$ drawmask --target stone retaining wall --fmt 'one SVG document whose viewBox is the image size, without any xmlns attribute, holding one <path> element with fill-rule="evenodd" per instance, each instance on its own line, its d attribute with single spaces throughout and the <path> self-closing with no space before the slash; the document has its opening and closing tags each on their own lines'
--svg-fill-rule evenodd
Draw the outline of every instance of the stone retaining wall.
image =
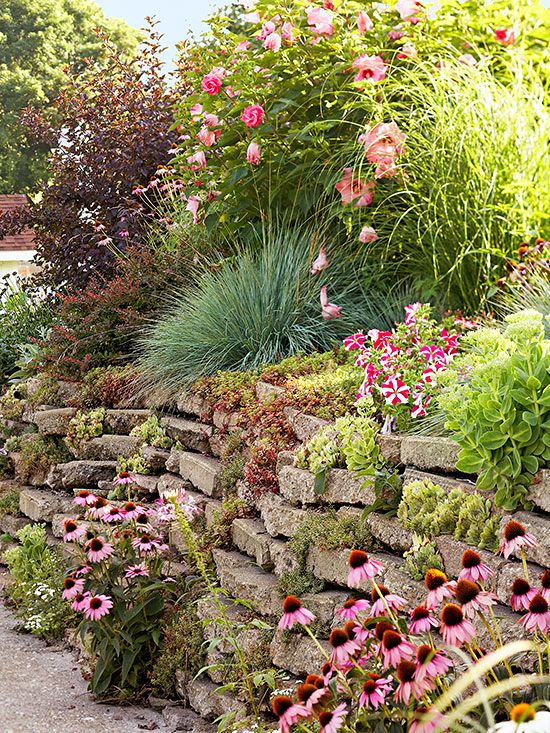
<svg viewBox="0 0 550 733">
<path fill-rule="evenodd" d="M 279 494 L 267 493 L 256 499 L 252 517 L 234 519 L 230 528 L 231 548 L 213 550 L 213 561 L 220 584 L 234 598 L 250 602 L 255 613 L 274 627 L 282 609 L 278 581 L 283 573 L 295 571 L 299 564 L 287 545 L 303 521 L 314 513 L 333 511 L 358 517 L 374 499 L 373 487 L 341 468 L 330 472 L 323 496 L 315 495 L 313 474 L 294 467 L 292 454 L 281 453 L 278 463 Z M 179 447 L 170 451 L 148 446 L 142 452 L 149 474 L 136 476 L 139 491 L 148 499 L 185 487 L 204 509 L 207 526 L 211 526 L 222 502 L 220 447 L 228 433 L 238 428 L 238 415 L 214 412 L 211 422 L 202 422 L 207 411 L 204 401 L 187 393 L 178 399 L 178 413 L 161 416 L 161 423 L 170 437 L 178 441 Z M 71 461 L 51 467 L 38 487 L 16 484 L 20 494 L 20 509 L 24 517 L 0 516 L 0 533 L 13 534 L 25 521 L 45 522 L 51 527 L 52 541 L 61 536 L 64 517 L 72 515 L 72 495 L 82 487 L 106 494 L 111 488 L 118 455 L 132 455 L 140 441 L 128 433 L 152 414 L 151 410 L 107 410 L 105 423 L 109 432 L 85 443 Z M 454 471 L 459 447 L 449 439 L 391 435 L 378 437 L 384 458 L 403 473 L 404 482 L 427 477 L 449 490 L 456 487 L 475 492 L 474 477 L 460 476 Z M 425 587 L 405 572 L 403 555 L 412 545 L 412 536 L 396 518 L 372 512 L 365 520 L 378 545 L 373 554 L 385 567 L 382 582 L 416 605 L 425 600 Z M 335 611 L 347 599 L 348 549 L 326 550 L 311 545 L 305 561 L 307 571 L 325 584 L 323 592 L 302 597 L 304 604 L 316 613 L 318 629 L 326 639 L 331 627 L 336 624 Z M 550 565 L 550 519 L 546 512 L 550 504 L 550 471 L 544 471 L 533 488 L 531 497 L 537 506 L 537 512 L 519 512 L 513 515 L 538 537 L 539 545 L 526 550 L 533 578 Z M 268 650 L 273 664 L 297 677 L 317 668 L 323 660 L 320 650 L 305 635 L 272 631 Z M 177 686 L 180 695 L 200 714 L 211 719 L 230 710 L 242 713 L 243 704 L 227 694 L 213 695 L 221 677 L 215 665 L 204 677 L 193 681 L 178 673 Z M 521 573 L 521 564 L 481 550 L 482 558 L 496 571 L 489 584 L 501 603 L 496 611 L 509 638 L 519 638 L 522 628 L 507 603 L 511 581 Z M 26 413 L 20 424 L 23 431 L 31 424 L 44 436 L 64 437 L 75 410 L 43 407 Z M 455 578 L 460 569 L 460 557 L 468 546 L 448 534 L 434 539 L 448 575 Z M 286 416 L 299 440 L 309 440 L 326 422 L 287 408 Z M 258 400 L 270 400 L 280 392 L 271 385 L 259 384 L 257 390 Z M 204 598 L 199 605 L 200 618 L 208 619 L 209 600 Z M 224 654 L 223 648 L 210 653 L 209 664 Z M 252 649 L 259 639 L 252 634 L 245 641 Z M 176 529 L 172 535 L 176 546 L 182 542 Z M 205 638 L 211 638 L 213 631 L 206 625 Z M 478 631 L 483 645 L 485 632 L 483 628 Z M 0 492 L 8 487 L 6 482 L 0 483 Z"/>
</svg>

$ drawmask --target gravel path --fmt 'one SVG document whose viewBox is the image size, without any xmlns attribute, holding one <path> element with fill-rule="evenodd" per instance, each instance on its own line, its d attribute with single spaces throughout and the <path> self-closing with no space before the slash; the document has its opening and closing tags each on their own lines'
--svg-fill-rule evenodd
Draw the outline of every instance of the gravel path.
<svg viewBox="0 0 550 733">
<path fill-rule="evenodd" d="M 94 702 L 86 689 L 86 683 L 82 678 L 71 653 L 60 646 L 49 646 L 35 637 L 14 631 L 15 619 L 7 608 L 0 603 L 0 733 L 74 733 L 82 730 L 97 733 L 136 733 L 146 730 L 169 732 L 178 729 L 168 723 L 162 715 L 150 709 L 102 705 Z"/>
</svg>

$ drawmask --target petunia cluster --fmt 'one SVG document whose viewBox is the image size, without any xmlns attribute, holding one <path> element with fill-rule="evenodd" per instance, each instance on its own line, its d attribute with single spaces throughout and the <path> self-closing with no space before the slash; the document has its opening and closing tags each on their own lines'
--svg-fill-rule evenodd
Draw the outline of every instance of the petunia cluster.
<svg viewBox="0 0 550 733">
<path fill-rule="evenodd" d="M 357 352 L 355 362 L 364 372 L 364 379 L 357 395 L 357 400 L 370 400 L 378 414 L 385 419 L 383 432 L 389 432 L 395 427 L 405 427 L 413 419 L 426 416 L 440 377 L 458 352 L 460 334 L 452 325 L 446 327 L 433 319 L 430 306 L 422 303 L 412 303 L 405 308 L 405 319 L 391 331 L 371 330 L 365 334 L 361 332 L 352 335 L 343 340 L 346 350 Z"/>
<path fill-rule="evenodd" d="M 285 598 L 279 628 L 288 630 L 299 624 L 327 658 L 322 668 L 308 675 L 292 695 L 278 695 L 272 699 L 272 709 L 278 718 L 280 733 L 288 733 L 292 727 L 303 731 L 319 729 L 321 733 L 334 733 L 341 728 L 348 730 L 369 730 L 373 722 L 413 733 L 440 733 L 451 730 L 452 706 L 459 703 L 451 698 L 444 702 L 442 695 L 461 674 L 464 659 L 469 657 L 473 665 L 488 653 L 487 640 L 497 649 L 502 646 L 502 633 L 494 611 L 498 598 L 485 586 L 493 571 L 474 550 L 466 550 L 461 559 L 462 568 L 457 580 L 451 580 L 440 570 L 428 570 L 425 579 L 426 596 L 421 604 L 411 609 L 405 598 L 383 585 L 385 565 L 363 551 L 350 552 L 348 586 L 359 589 L 336 613 L 343 625 L 331 630 L 327 646 L 322 647 L 310 629 L 315 617 L 295 596 Z M 524 613 L 518 620 L 539 649 L 540 675 L 546 671 L 550 624 L 549 596 L 550 574 L 548 569 L 540 579 L 540 587 L 531 588 L 528 576 L 524 577 L 525 588 L 514 588 L 513 595 L 522 592 Z M 520 552 L 537 541 L 512 523 L 505 529 L 502 552 Z M 506 662 L 484 671 L 488 684 L 495 679 L 513 677 L 514 671 Z M 511 720 L 536 719 L 536 710 L 521 708 L 522 703 L 514 709 Z M 478 640 L 478 629 L 486 631 L 484 641 Z M 503 723 L 494 730 L 509 730 Z"/>
</svg>

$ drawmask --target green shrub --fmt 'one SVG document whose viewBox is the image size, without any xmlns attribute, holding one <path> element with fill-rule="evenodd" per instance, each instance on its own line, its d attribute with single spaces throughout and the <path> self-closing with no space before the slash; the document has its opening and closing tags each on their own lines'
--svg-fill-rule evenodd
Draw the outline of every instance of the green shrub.
<svg viewBox="0 0 550 733">
<path fill-rule="evenodd" d="M 524 311 L 506 318 L 507 326 L 502 334 L 496 329 L 482 329 L 469 339 L 472 351 L 453 365 L 457 379 L 439 397 L 439 404 L 447 418 L 447 427 L 461 447 L 457 469 L 466 473 L 479 473 L 476 486 L 480 489 L 496 489 L 495 503 L 508 511 L 514 511 L 519 505 L 529 508 L 528 491 L 536 473 L 550 464 L 550 434 L 547 427 L 550 414 L 550 341 L 544 338 L 543 316 L 535 311 Z"/>
<path fill-rule="evenodd" d="M 6 514 L 14 516 L 22 516 L 19 507 L 19 491 L 13 490 L 6 493 L 0 497 L 0 516 L 6 515 Z"/>
<path fill-rule="evenodd" d="M 36 636 L 48 638 L 62 636 L 67 628 L 75 622 L 76 616 L 62 597 L 63 585 L 65 574 L 63 561 L 58 550 L 48 546 L 45 526 L 38 524 L 30 524 L 17 532 L 17 536 L 22 545 L 8 550 L 5 554 L 9 569 L 14 581 L 8 588 L 8 594 L 15 605 L 16 615 L 21 618 L 25 629 Z"/>
<path fill-rule="evenodd" d="M 25 407 L 24 397 L 25 397 L 24 389 L 17 385 L 12 385 L 0 398 L 0 414 L 3 419 L 15 421 L 20 420 L 23 414 Z"/>
<path fill-rule="evenodd" d="M 99 407 L 114 408 L 125 407 L 131 404 L 134 398 L 137 373 L 131 365 L 123 366 L 98 367 L 90 370 L 85 376 L 78 396 L 75 401 L 75 406 L 83 408 L 92 408 Z"/>
<path fill-rule="evenodd" d="M 248 246 L 236 259 L 226 261 L 219 269 L 204 273 L 195 291 L 175 298 L 173 305 L 156 323 L 143 340 L 143 355 L 140 363 L 146 384 L 168 394 L 175 394 L 202 375 L 214 373 L 219 370 L 254 369 L 262 364 L 279 361 L 292 354 L 330 348 L 332 344 L 358 328 L 365 321 L 365 298 L 354 277 L 354 265 L 340 257 L 336 259 L 330 269 L 329 295 L 342 306 L 342 317 L 327 321 L 322 320 L 318 289 L 327 281 L 323 275 L 314 277 L 309 274 L 312 256 L 312 231 L 289 229 L 282 224 L 265 232 L 265 240 L 257 239 L 255 247 Z M 381 308 L 371 326 L 386 325 L 385 310 Z"/>
</svg>

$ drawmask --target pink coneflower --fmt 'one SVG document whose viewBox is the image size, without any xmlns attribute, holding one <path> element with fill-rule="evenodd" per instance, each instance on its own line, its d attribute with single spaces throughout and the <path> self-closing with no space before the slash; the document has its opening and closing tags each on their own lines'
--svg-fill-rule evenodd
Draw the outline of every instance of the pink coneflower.
<svg viewBox="0 0 550 733">
<path fill-rule="evenodd" d="M 416 651 L 417 668 L 416 673 L 417 681 L 422 682 L 425 677 L 432 679 L 447 672 L 452 666 L 451 662 L 442 652 L 435 650 L 429 645 L 423 644 L 418 647 Z"/>
<path fill-rule="evenodd" d="M 392 593 L 385 585 L 378 585 L 377 588 L 373 588 L 371 592 L 371 596 L 373 603 L 369 614 L 371 617 L 384 616 L 388 614 L 388 609 L 391 611 L 403 609 L 407 604 L 407 601 L 402 597 Z"/>
<path fill-rule="evenodd" d="M 534 632 L 538 629 L 544 634 L 550 629 L 550 614 L 548 601 L 540 594 L 536 594 L 529 604 L 529 608 L 528 613 L 521 617 L 520 621 L 527 630 Z"/>
<path fill-rule="evenodd" d="M 122 510 L 118 506 L 109 505 L 105 509 L 102 517 L 103 521 L 110 523 L 121 522 L 124 520 L 125 516 Z"/>
<path fill-rule="evenodd" d="M 359 599 L 349 598 L 337 612 L 340 617 L 347 620 L 354 620 L 359 612 L 368 610 L 370 605 L 366 599 Z"/>
<path fill-rule="evenodd" d="M 414 713 L 414 718 L 410 725 L 409 733 L 433 733 L 445 731 L 446 727 L 444 723 L 444 715 L 434 708 L 418 707 Z"/>
<path fill-rule="evenodd" d="M 92 569 L 90 566 L 86 565 L 81 565 L 73 572 L 73 576 L 76 577 L 80 577 L 85 575 L 89 573 Z"/>
<path fill-rule="evenodd" d="M 447 576 L 440 570 L 433 568 L 427 571 L 425 578 L 425 585 L 428 590 L 426 605 L 429 608 L 434 608 L 445 598 L 451 598 L 456 584 L 454 581 L 449 582 Z"/>
<path fill-rule="evenodd" d="M 470 641 L 475 636 L 475 628 L 472 622 L 465 618 L 461 608 L 457 604 L 448 603 L 443 608 L 441 612 L 441 622 L 440 632 L 445 642 L 452 646 L 459 646 Z"/>
<path fill-rule="evenodd" d="M 88 506 L 88 513 L 91 519 L 98 520 L 102 518 L 105 508 L 109 505 L 106 499 L 102 497 L 96 497 L 94 503 Z"/>
<path fill-rule="evenodd" d="M 516 611 L 528 610 L 529 604 L 533 598 L 537 595 L 537 589 L 531 587 L 527 580 L 521 577 L 517 577 L 513 582 L 512 587 L 512 594 L 510 600 L 510 604 L 513 610 Z"/>
<path fill-rule="evenodd" d="M 279 629 L 290 629 L 297 623 L 304 625 L 310 624 L 315 618 L 314 614 L 302 606 L 301 602 L 297 597 L 290 595 L 283 600 L 283 615 L 280 620 L 278 626 Z"/>
<path fill-rule="evenodd" d="M 107 542 L 101 537 L 94 537 L 86 543 L 87 557 L 90 562 L 100 562 L 111 556 L 113 551 L 112 543 Z"/>
<path fill-rule="evenodd" d="M 335 666 L 340 666 L 348 662 L 349 658 L 357 652 L 360 647 L 358 643 L 353 640 L 351 640 L 345 630 L 340 628 L 336 628 L 332 630 L 329 638 L 329 642 L 332 647 L 332 650 L 330 656 L 330 662 Z"/>
<path fill-rule="evenodd" d="M 410 634 L 416 634 L 430 631 L 433 628 L 437 628 L 439 624 L 438 620 L 432 615 L 431 610 L 423 606 L 419 606 L 410 611 L 411 621 L 408 627 Z"/>
<path fill-rule="evenodd" d="M 300 685 L 296 688 L 296 694 L 298 702 L 306 706 L 310 713 L 315 712 L 323 705 L 327 703 L 331 697 L 330 691 L 324 687 L 322 678 L 315 675 L 308 675 L 304 683 Z M 310 678 L 316 678 L 315 682 Z"/>
<path fill-rule="evenodd" d="M 273 698 L 271 705 L 273 712 L 279 719 L 279 727 L 280 733 L 289 733 L 291 727 L 301 718 L 307 718 L 311 714 L 307 707 L 303 705 L 294 703 L 292 699 L 287 696 L 280 695 Z"/>
<path fill-rule="evenodd" d="M 541 583 L 541 594 L 550 604 L 550 570 L 545 570 L 540 579 Z"/>
<path fill-rule="evenodd" d="M 392 677 L 382 677 L 373 673 L 368 673 L 368 679 L 364 682 L 361 694 L 359 698 L 359 705 L 363 707 L 371 707 L 376 710 L 379 706 L 383 704 L 392 687 Z"/>
<path fill-rule="evenodd" d="M 125 572 L 125 578 L 132 578 L 140 576 L 145 577 L 149 577 L 149 572 L 144 564 L 133 565 L 128 567 Z"/>
<path fill-rule="evenodd" d="M 503 554 L 507 559 L 511 554 L 524 547 L 535 547 L 537 544 L 535 537 L 527 532 L 525 527 L 520 523 L 514 520 L 510 520 L 506 525 L 504 529 L 504 538 L 499 550 L 499 554 Z"/>
<path fill-rule="evenodd" d="M 494 571 L 487 565 L 482 562 L 479 553 L 469 549 L 463 553 L 461 560 L 463 568 L 458 576 L 459 580 L 463 579 L 478 583 L 486 581 L 488 577 L 494 574 Z"/>
<path fill-rule="evenodd" d="M 128 520 L 132 520 L 136 519 L 142 511 L 141 507 L 137 506 L 134 502 L 129 501 L 124 504 L 122 508 L 122 511 L 124 515 L 124 519 Z"/>
<path fill-rule="evenodd" d="M 346 716 L 346 703 L 342 703 L 332 711 L 324 711 L 319 714 L 320 733 L 335 733 L 341 728 Z"/>
<path fill-rule="evenodd" d="M 77 492 L 74 499 L 74 503 L 81 506 L 89 506 L 94 504 L 97 499 L 96 495 L 84 489 Z"/>
<path fill-rule="evenodd" d="M 351 568 L 347 582 L 350 587 L 358 587 L 362 582 L 367 581 L 379 574 L 384 570 L 384 566 L 379 562 L 369 557 L 366 552 L 359 550 L 353 550 L 349 556 L 348 562 Z"/>
<path fill-rule="evenodd" d="M 113 484 L 118 485 L 126 485 L 136 483 L 135 477 L 130 473 L 126 471 L 120 471 L 113 481 Z"/>
<path fill-rule="evenodd" d="M 325 686 L 328 686 L 330 680 L 334 677 L 337 672 L 337 670 L 330 661 L 326 661 L 323 665 L 321 669 L 323 682 Z"/>
<path fill-rule="evenodd" d="M 71 576 L 69 576 L 64 579 L 64 589 L 62 593 L 62 598 L 66 600 L 70 600 L 74 599 L 77 595 L 82 593 L 84 588 L 84 579 L 77 579 Z"/>
<path fill-rule="evenodd" d="M 71 604 L 71 608 L 75 611 L 80 612 L 84 610 L 87 606 L 88 600 L 90 596 L 89 591 L 85 593 L 78 593 L 73 599 Z"/>
<path fill-rule="evenodd" d="M 66 542 L 71 542 L 76 540 L 86 533 L 85 527 L 81 526 L 73 519 L 65 519 L 64 522 L 64 531 L 63 540 Z"/>
<path fill-rule="evenodd" d="M 455 588 L 455 597 L 460 604 L 465 617 L 470 618 L 475 617 L 476 612 L 484 612 L 497 602 L 496 596 L 492 593 L 484 591 L 475 583 L 464 579 L 458 581 Z"/>
<path fill-rule="evenodd" d="M 135 518 L 136 526 L 136 531 L 148 533 L 152 531 L 152 526 L 150 523 L 148 514 L 146 510 L 140 507 L 141 511 Z"/>
<path fill-rule="evenodd" d="M 159 541 L 155 538 L 146 533 L 145 533 L 138 537 L 132 540 L 132 546 L 139 552 L 143 554 L 151 554 L 155 552 L 161 548 Z"/>
<path fill-rule="evenodd" d="M 386 630 L 383 635 L 379 651 L 382 653 L 385 667 L 397 667 L 400 661 L 414 657 L 415 651 L 414 645 L 410 642 L 400 633 L 394 630 Z"/>
<path fill-rule="evenodd" d="M 423 695 L 425 691 L 430 689 L 432 685 L 431 681 L 426 678 L 421 683 L 417 682 L 415 674 L 417 667 L 415 662 L 407 660 L 403 660 L 397 666 L 396 673 L 399 683 L 394 694 L 395 700 L 408 705 L 411 695 L 418 699 Z"/>
<path fill-rule="evenodd" d="M 84 609 L 84 614 L 88 619 L 96 621 L 108 614 L 113 605 L 111 598 L 105 595 L 90 596 L 86 601 L 86 605 Z"/>
</svg>

